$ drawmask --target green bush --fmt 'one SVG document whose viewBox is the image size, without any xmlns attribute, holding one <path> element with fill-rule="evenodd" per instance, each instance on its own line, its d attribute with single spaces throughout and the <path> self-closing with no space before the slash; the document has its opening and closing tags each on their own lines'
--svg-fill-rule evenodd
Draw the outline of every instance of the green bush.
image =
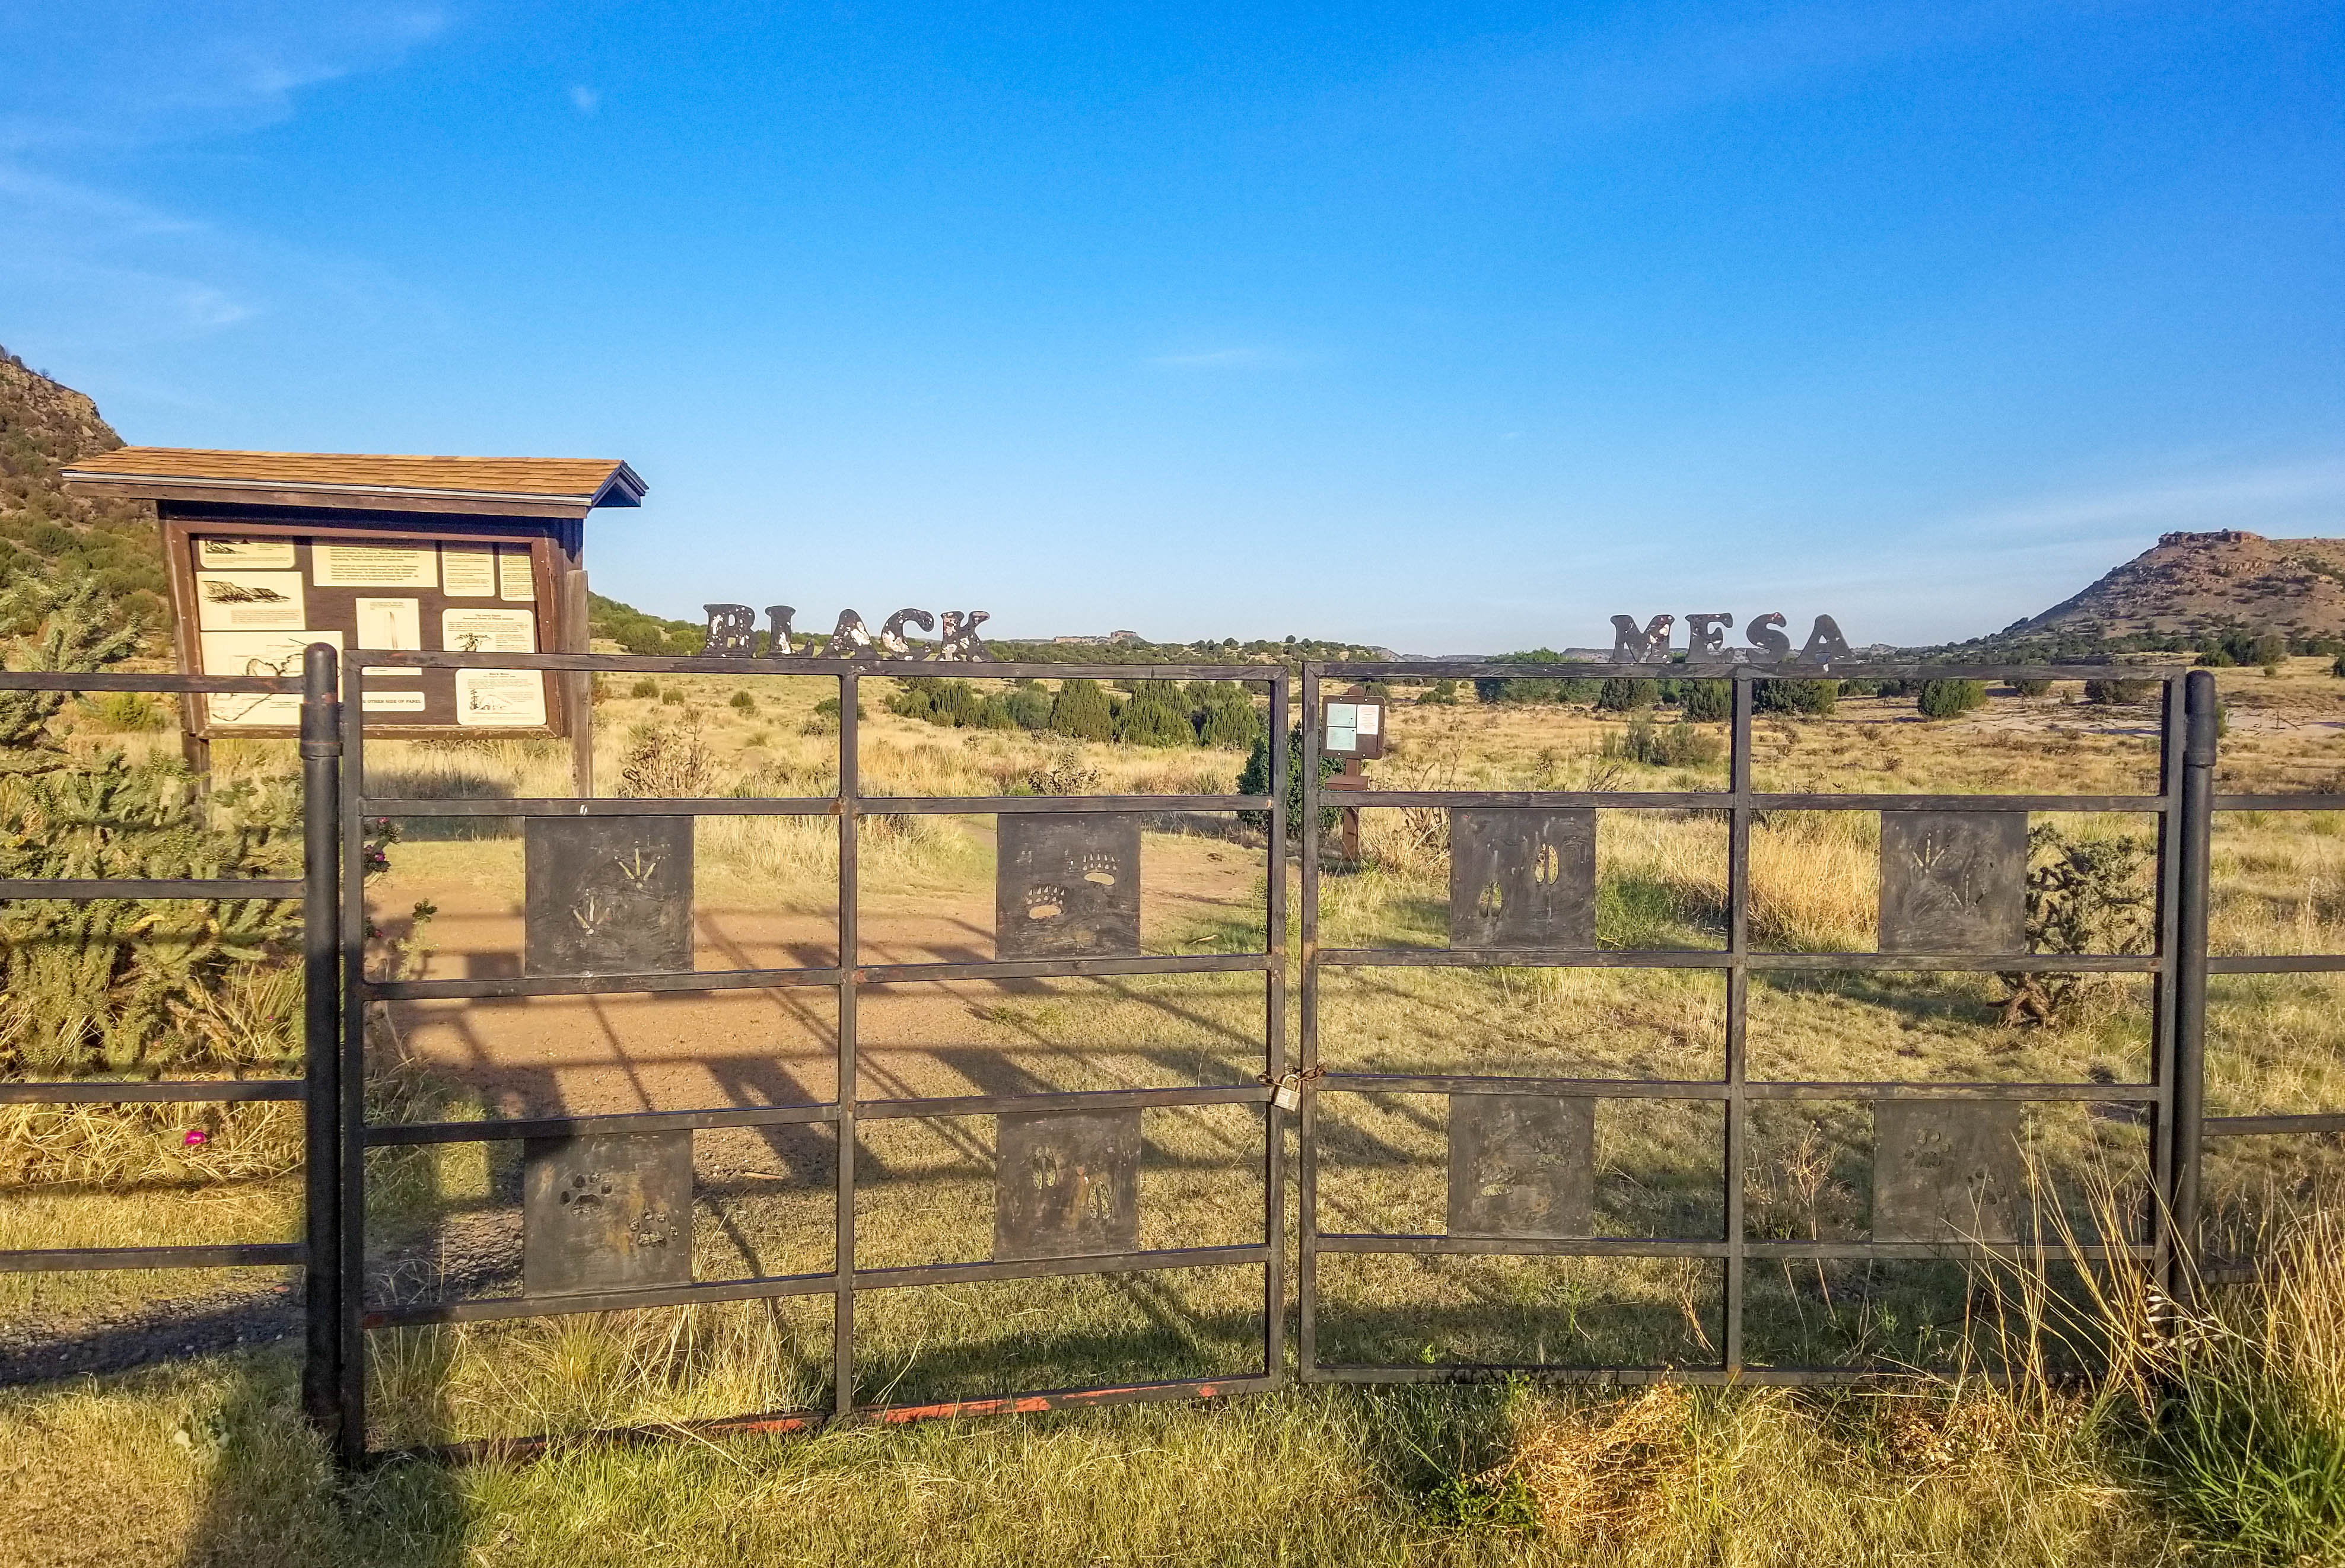
<svg viewBox="0 0 2345 1568">
<path fill-rule="evenodd" d="M 1008 698 L 1000 693 L 984 696 L 980 703 L 973 722 L 977 728 L 1005 731 L 1020 728 Z"/>
<path fill-rule="evenodd" d="M 729 706 L 745 713 L 754 713 L 756 709 L 756 703 L 753 694 L 746 690 L 736 690 L 729 699 Z"/>
<path fill-rule="evenodd" d="M 1730 718 L 1731 706 L 1731 683 L 1721 680 L 1690 680 L 1680 683 L 1679 705 L 1685 719 L 1695 722 L 1722 722 Z"/>
<path fill-rule="evenodd" d="M 1797 680 L 1766 679 L 1754 683 L 1753 705 L 1757 712 L 1801 714 L 1810 716 L 1829 716 L 1834 710 L 1840 684 L 1836 680 Z"/>
<path fill-rule="evenodd" d="M 968 680 L 918 676 L 904 678 L 887 703 L 888 711 L 900 716 L 918 719 L 939 726 L 966 727 L 977 723 L 981 703 Z"/>
<path fill-rule="evenodd" d="M 1917 707 L 1924 717 L 1935 720 L 1949 719 L 1985 705 L 1987 700 L 1985 684 L 1980 681 L 1961 679 L 1924 680 L 1917 700 Z"/>
<path fill-rule="evenodd" d="M 636 680 L 632 685 L 629 692 L 630 697 L 636 699 L 653 699 L 660 695 L 660 688 L 656 680 L 649 676 L 645 676 Z"/>
<path fill-rule="evenodd" d="M 1263 735 L 1265 725 L 1245 687 L 1234 682 L 1193 683 L 1189 691 L 1197 706 L 1194 719 L 1199 744 L 1212 747 L 1249 750 Z"/>
<path fill-rule="evenodd" d="M 1190 720 L 1187 704 L 1177 683 L 1157 681 L 1137 682 L 1133 695 L 1116 717 L 1115 736 L 1127 744 L 1162 747 L 1189 745 L 1197 738 Z"/>
<path fill-rule="evenodd" d="M 1633 713 L 1650 709 L 1659 701 L 1660 688 L 1658 681 L 1649 678 L 1613 677 L 1603 681 L 1595 698 L 1595 707 L 1601 712 Z"/>
<path fill-rule="evenodd" d="M 1303 773 L 1299 764 L 1304 734 L 1299 724 L 1290 731 L 1286 808 L 1286 829 L 1289 839 L 1300 838 L 1303 812 Z M 1241 772 L 1236 787 L 1239 794 L 1261 795 L 1270 794 L 1271 766 L 1269 738 L 1266 733 L 1256 740 Z M 1319 759 L 1320 780 L 1343 772 L 1343 760 L 1323 754 Z M 1339 808 L 1322 806 L 1320 828 L 1323 833 L 1333 829 L 1340 820 Z M 1240 820 L 1264 831 L 1270 824 L 1267 812 L 1241 812 Z"/>
<path fill-rule="evenodd" d="M 1052 707 L 1049 726 L 1051 732 L 1071 739 L 1104 741 L 1113 737 L 1116 713 L 1106 693 L 1094 679 L 1070 678 L 1063 682 Z"/>
<path fill-rule="evenodd" d="M 1670 724 L 1659 724 L 1648 714 L 1638 714 L 1622 732 L 1606 734 L 1600 752 L 1604 757 L 1662 767 L 1693 766 L 1716 762 L 1724 753 L 1724 744 L 1720 738 L 1699 728 L 1685 716 Z"/>
<path fill-rule="evenodd" d="M 1037 682 L 1024 681 L 1008 695 L 1007 703 L 1008 710 L 1017 728 L 1030 731 L 1044 730 L 1050 727 L 1052 707 L 1051 693 Z"/>
<path fill-rule="evenodd" d="M 2012 681 L 2011 684 L 2015 694 L 2024 698 L 2040 698 L 2048 694 L 2052 684 L 2051 680 L 2022 678 Z"/>
<path fill-rule="evenodd" d="M 1455 705 L 1459 702 L 1458 683 L 1454 679 L 1443 678 L 1436 680 L 1428 690 L 1419 695 L 1416 700 L 1420 705 Z"/>
<path fill-rule="evenodd" d="M 660 699 L 663 704 L 683 706 L 685 703 L 685 697 L 682 689 L 677 687 L 668 687 L 660 692 Z"/>
<path fill-rule="evenodd" d="M 2134 705 L 2148 701 L 2159 683 L 2149 678 L 2110 678 L 2086 682 L 2085 695 L 2088 703 L 2103 705 Z"/>
</svg>

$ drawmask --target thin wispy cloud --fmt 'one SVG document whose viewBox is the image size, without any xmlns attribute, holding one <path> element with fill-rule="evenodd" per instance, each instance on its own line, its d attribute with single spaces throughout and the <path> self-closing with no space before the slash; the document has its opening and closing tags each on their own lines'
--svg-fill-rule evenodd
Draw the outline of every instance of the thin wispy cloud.
<svg viewBox="0 0 2345 1568">
<path fill-rule="evenodd" d="M 53 16 L 0 25 L 0 48 L 15 44 L 46 67 L 29 74 L 0 114 L 0 228 L 11 240 L 0 252 L 0 297 L 12 300 L 11 331 L 38 336 L 43 319 L 71 324 L 71 337 L 135 357 L 140 346 L 199 338 L 269 315 L 274 299 L 349 297 L 359 303 L 411 295 L 394 280 L 373 278 L 353 288 L 353 275 L 367 269 L 130 196 L 86 172 L 93 159 L 130 148 L 193 147 L 281 121 L 296 114 L 304 92 L 351 76 L 394 66 L 447 25 L 442 13 L 431 8 L 290 7 L 276 15 L 262 6 L 166 51 L 131 45 L 143 32 L 131 17 L 67 27 Z"/>
<path fill-rule="evenodd" d="M 567 96 L 572 106 L 579 115 L 590 116 L 597 113 L 601 103 L 600 94 L 594 88 L 582 85 L 574 85 L 568 90 Z"/>
</svg>

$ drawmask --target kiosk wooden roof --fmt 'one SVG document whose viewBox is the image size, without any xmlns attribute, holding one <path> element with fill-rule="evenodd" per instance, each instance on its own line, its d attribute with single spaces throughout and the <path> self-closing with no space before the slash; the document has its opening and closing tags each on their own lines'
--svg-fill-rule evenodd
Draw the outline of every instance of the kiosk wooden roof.
<svg viewBox="0 0 2345 1568">
<path fill-rule="evenodd" d="M 61 476 L 72 492 L 92 496 L 269 506 L 472 513 L 582 520 L 595 506 L 637 506 L 648 488 L 626 462 L 614 460 L 297 453 L 127 447 L 76 461 Z"/>
</svg>

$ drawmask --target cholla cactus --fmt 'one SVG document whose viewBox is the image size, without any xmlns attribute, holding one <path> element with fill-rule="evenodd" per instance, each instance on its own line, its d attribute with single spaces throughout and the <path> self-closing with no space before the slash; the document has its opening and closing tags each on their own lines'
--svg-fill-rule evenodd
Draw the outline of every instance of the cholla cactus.
<svg viewBox="0 0 2345 1568">
<path fill-rule="evenodd" d="M 216 1057 L 215 1000 L 232 967 L 281 956 L 298 928 L 298 907 L 285 901 L 107 901 L 23 900 L 0 905 L 0 1071 L 65 1075 L 91 1071 L 154 1071 L 173 1064 L 200 1065 Z M 76 754 L 52 726 L 69 693 L 0 692 L 0 877 L 204 878 L 292 875 L 299 864 L 298 800 L 289 780 L 228 784 L 204 798 L 177 759 L 131 760 L 117 748 Z M 11 668 L 96 671 L 127 656 L 137 638 L 93 582 L 53 585 L 20 582 L 0 596 L 0 625 L 17 631 L 6 652 Z"/>
</svg>

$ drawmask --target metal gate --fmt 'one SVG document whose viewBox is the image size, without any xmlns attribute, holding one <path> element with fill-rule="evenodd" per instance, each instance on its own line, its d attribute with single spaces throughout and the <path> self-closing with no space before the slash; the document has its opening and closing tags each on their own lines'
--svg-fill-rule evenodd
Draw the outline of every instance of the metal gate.
<svg viewBox="0 0 2345 1568">
<path fill-rule="evenodd" d="M 686 674 L 820 676 L 838 691 L 837 791 L 798 797 L 401 798 L 365 788 L 364 671 L 313 647 L 299 679 L 0 673 L 0 689 L 302 693 L 306 870 L 299 881 L 0 882 L 0 898 L 300 898 L 304 913 L 306 1073 L 299 1080 L 0 1084 L 0 1104 L 301 1098 L 306 1102 L 308 1203 L 302 1241 L 228 1246 L 29 1250 L 0 1254 L 0 1270 L 301 1265 L 308 1274 L 305 1403 L 349 1464 L 366 1462 L 369 1341 L 397 1328 L 749 1300 L 827 1299 L 830 1319 L 830 1399 L 698 1426 L 788 1430 L 848 1416 L 886 1421 L 1264 1391 L 1286 1377 L 1284 1106 L 1300 1104 L 1295 1371 L 1304 1381 L 1439 1381 L 1525 1371 L 1568 1380 L 1797 1383 L 1873 1376 L 1877 1366 L 1784 1364 L 1746 1350 L 1746 1280 L 1757 1263 L 2009 1259 L 2021 1238 L 1964 1233 L 1916 1182 L 1991 1190 L 1997 1131 L 2021 1105 L 2103 1108 L 2144 1128 L 2150 1193 L 2139 1234 L 2066 1246 L 2065 1256 L 2147 1266 L 2180 1298 L 2195 1278 L 2239 1278 L 2252 1259 L 2196 1259 L 2202 1138 L 2345 1132 L 2345 1111 L 2208 1118 L 2203 1113 L 2208 976 L 2345 970 L 2345 955 L 2208 957 L 2209 833 L 2216 811 L 2345 811 L 2345 794 L 2216 794 L 2216 692 L 2205 672 L 2125 670 L 2161 683 L 2155 792 L 2115 794 L 1857 794 L 1754 788 L 1754 717 L 1760 683 L 1780 679 L 2106 680 L 2112 667 L 1777 666 L 1690 663 L 1627 672 L 1729 683 L 1725 787 L 1705 791 L 1331 789 L 1323 783 L 1319 722 L 1331 681 L 1618 678 L 1621 665 L 1480 662 L 1303 665 L 1298 1067 L 1285 1058 L 1289 682 L 1284 668 L 369 652 L 366 668 L 543 670 L 563 680 Z M 616 957 L 553 944 L 527 974 L 430 979 L 370 976 L 365 885 L 372 823 L 411 817 L 506 817 L 594 853 L 645 846 L 713 816 L 831 818 L 838 839 L 835 963 L 705 970 L 658 948 L 658 918 L 618 931 Z M 836 998 L 836 1094 L 824 1100 L 482 1120 L 370 1118 L 367 1022 L 378 1003 L 797 988 Z M 935 675 L 1251 682 L 1267 690 L 1270 777 L 1264 794 L 920 795 L 867 793 L 858 774 L 858 682 Z M 858 1065 L 858 1003 L 884 988 L 931 982 L 1216 973 L 1260 976 L 1259 1074 L 1252 1083 L 922 1097 L 868 1094 Z M 1197 1268 L 1260 1270 L 1259 1361 L 1243 1371 L 907 1404 L 857 1397 L 857 1302 L 869 1293 L 922 1286 Z M 2135 975 L 2150 986 L 2148 1074 L 2140 1081 L 1822 1081 L 1751 1070 L 1752 980 L 1822 971 Z M 1707 1077 L 1569 1077 L 1362 1071 L 1323 1007 L 1332 978 L 1401 968 L 1704 971 L 1723 984 L 1723 1071 Z M 1719 1278 L 1715 1355 L 1574 1366 L 1467 1356 L 1372 1362 L 1325 1357 L 1327 1259 L 1468 1257 L 1673 1260 Z M 874 963 L 858 932 L 860 824 L 925 814 L 991 814 L 1000 825 L 998 856 L 1053 885 L 1081 939 L 950 962 Z M 517 1141 L 527 1147 L 524 1212 L 551 1245 L 514 1294 L 370 1299 L 368 1151 Z M 696 1131 L 824 1126 L 837 1138 L 830 1268 L 701 1281 L 664 1248 L 692 1185 L 688 1141 Z M 998 1162 L 994 1255 L 909 1266 L 858 1263 L 857 1129 L 895 1119 L 996 1117 L 995 1145 L 1042 1174 L 1021 1185 Z M 1263 827 L 1264 942 L 1255 951 L 1142 954 L 1133 907 L 1071 885 L 1086 864 L 1122 865 L 1145 814 L 1246 812 Z M 2027 814 L 2130 812 L 2156 816 L 2154 939 L 2144 953 L 2028 953 L 2007 921 L 2015 852 L 2024 867 Z M 1881 951 L 1783 951 L 1753 939 L 1751 835 L 1769 813 L 1872 813 L 1916 869 L 1883 893 Z M 1745 1208 L 1754 1110 L 1772 1104 L 1868 1101 L 1881 1129 L 1876 1192 L 1896 1188 L 1912 1213 L 1860 1240 L 1753 1236 Z M 1596 814 L 1704 813 L 1726 835 L 1721 932 L 1714 947 L 1601 946 L 1593 926 Z M 1451 886 L 1446 944 L 1323 946 L 1324 814 L 1344 808 L 1447 813 Z M 1243 1245 L 1137 1247 L 1139 1111 L 1209 1106 L 1259 1107 L 1260 1227 Z M 1720 1132 L 1715 1220 L 1704 1234 L 1606 1235 L 1589 1215 L 1593 1128 L 1604 1106 L 1713 1107 Z M 1328 1229 L 1321 1212 L 1331 1107 L 1412 1095 L 1447 1102 L 1450 1223 L 1412 1229 Z M 560 1188 L 586 1181 L 614 1199 L 589 1222 L 560 1218 Z M 1913 1152 L 1933 1133 L 1935 1165 Z"/>
<path fill-rule="evenodd" d="M 2211 676 L 2150 671 L 2163 684 L 2157 792 L 2122 795 L 1776 793 L 1752 787 L 1753 698 L 1763 680 L 1813 678 L 1819 671 L 1737 663 L 1650 665 L 1414 663 L 1305 665 L 1301 705 L 1319 713 L 1326 683 L 1427 679 L 1580 679 L 1661 674 L 1730 682 L 1728 779 L 1720 792 L 1323 790 L 1315 725 L 1301 757 L 1307 823 L 1325 808 L 1435 808 L 1451 813 L 1450 946 L 1329 948 L 1321 945 L 1322 844 L 1309 832 L 1302 842 L 1300 1062 L 1313 1090 L 1304 1102 L 1300 1159 L 1299 1368 L 1304 1380 L 1383 1382 L 1450 1381 L 1521 1371 L 1573 1381 L 1802 1383 L 1845 1381 L 1878 1373 L 1880 1367 L 1754 1364 L 1743 1343 L 1749 1266 L 1762 1260 L 1989 1260 L 2014 1252 L 1934 1214 L 1899 1237 L 1812 1240 L 1753 1239 L 1744 1219 L 1751 1107 L 1766 1101 L 1863 1100 L 1895 1120 L 1908 1105 L 1974 1120 L 1982 1108 L 2061 1101 L 2137 1107 L 2149 1115 L 2154 1202 L 2141 1240 L 2070 1244 L 2056 1250 L 2084 1262 L 2122 1256 L 2154 1266 L 2178 1295 L 2186 1281 L 2177 1236 L 2196 1233 L 2207 967 L 2207 888 L 2216 718 Z M 2137 812 L 2157 816 L 2156 943 L 2142 956 L 2032 953 L 2011 919 L 1907 918 L 1892 952 L 1769 952 L 1751 940 L 1751 840 L 1762 812 L 1880 813 L 1884 838 L 1935 835 L 1932 849 L 1961 874 L 2000 885 L 2005 908 L 2016 908 L 2030 812 Z M 1782 1081 L 1751 1073 L 1747 1045 L 1752 976 L 1802 971 L 2108 972 L 2150 976 L 2155 987 L 2149 1081 L 2135 1084 Z M 1322 1259 L 1340 1254 L 1689 1259 L 1723 1270 L 1716 1361 L 1587 1366 L 1328 1363 L 1320 1357 Z M 1322 1025 L 1322 992 L 1331 974 L 1395 966 L 1700 969 L 1724 974 L 1723 1074 L 1710 1078 L 1548 1078 L 1345 1071 L 1343 1047 Z M 1592 927 L 1595 813 L 1690 812 L 1721 815 L 1727 826 L 1724 941 L 1714 950 L 1599 948 Z M 1321 1127 L 1329 1096 L 1446 1096 L 1449 1107 L 1450 1223 L 1446 1234 L 1328 1231 L 1320 1223 Z M 1593 1235 L 1586 1214 L 1595 1105 L 1619 1099 L 1721 1107 L 1721 1234 L 1661 1238 Z M 2108 667 L 1833 666 L 1832 678 L 2102 680 Z M 1532 857 L 1544 854 L 1560 876 L 1555 897 L 1512 925 L 1476 917 L 1477 883 L 1521 872 L 1508 895 L 1519 909 Z M 1547 1152 L 1546 1174 L 1511 1168 L 1487 1146 L 1510 1140 Z M 1472 881 L 1458 876 L 1468 825 L 1480 828 L 1491 868 Z M 1985 1127 L 1953 1158 L 1984 1167 L 2009 1136 Z M 1531 1196 L 1533 1214 L 1508 1213 L 1508 1186 Z M 1479 1207 L 1459 1190 L 1495 1166 Z M 1578 855 L 1557 844 L 1576 835 L 1590 842 Z"/>
<path fill-rule="evenodd" d="M 858 768 L 859 682 L 882 675 L 1249 681 L 1267 688 L 1275 781 L 1284 782 L 1288 683 L 1284 670 L 827 659 L 410 653 L 371 654 L 343 675 L 344 1007 L 339 1431 L 348 1462 L 367 1458 L 367 1339 L 380 1330 L 508 1318 L 801 1296 L 829 1298 L 832 1396 L 826 1408 L 753 1412 L 696 1430 L 791 1430 L 848 1415 L 888 1421 L 1248 1392 L 1277 1385 L 1284 1358 L 1284 1153 L 1270 1100 L 1284 1068 L 1284 879 L 1265 875 L 1264 947 L 1254 952 L 1143 955 L 1138 946 L 1138 822 L 1144 814 L 1244 812 L 1264 814 L 1268 866 L 1284 833 L 1284 794 L 950 796 L 867 794 Z M 381 819 L 500 816 L 550 829 L 545 858 L 653 855 L 703 816 L 827 817 L 837 828 L 836 963 L 825 966 L 695 969 L 689 946 L 645 936 L 689 886 L 690 874 L 638 903 L 639 928 L 604 946 L 532 943 L 529 976 L 421 980 L 369 978 L 363 949 L 366 824 Z M 806 798 L 551 798 L 475 801 L 379 798 L 364 790 L 363 673 L 391 668 L 456 668 L 642 675 L 818 676 L 837 682 L 838 793 Z M 363 1103 L 368 1011 L 378 1002 L 720 991 L 748 987 L 822 987 L 836 996 L 836 1095 L 824 1102 L 471 1121 L 371 1122 Z M 1260 976 L 1259 1073 L 1244 1085 L 898 1098 L 868 1096 L 858 1067 L 858 1004 L 877 988 L 935 982 L 1213 973 Z M 857 1398 L 857 1300 L 868 1292 L 983 1281 L 1200 1268 L 1256 1269 L 1263 1278 L 1257 1365 L 1234 1375 L 1029 1391 L 907 1405 Z M 518 1295 L 389 1303 L 367 1299 L 368 1150 L 487 1140 L 524 1142 L 529 1275 Z M 1005 878 L 1018 861 L 1063 908 L 1059 939 L 1014 946 L 1007 920 L 991 960 L 869 963 L 859 927 L 858 826 L 875 819 L 938 814 L 995 815 Z M 829 1270 L 756 1279 L 699 1282 L 675 1247 L 641 1246 L 646 1226 L 673 1237 L 692 1200 L 691 1138 L 697 1130 L 798 1125 L 835 1128 L 834 1248 Z M 885 1119 L 995 1118 L 997 1219 L 993 1256 L 916 1266 L 863 1267 L 857 1259 L 858 1128 Z M 1222 1105 L 1261 1107 L 1263 1206 L 1257 1237 L 1244 1245 L 1138 1248 L 1142 1110 Z M 595 1181 L 634 1233 L 573 1219 L 557 1189 Z M 539 885 L 539 841 L 532 839 L 532 920 L 542 891 L 557 916 L 571 906 L 571 888 Z M 578 1265 L 538 1267 L 540 1239 Z M 1126 895 L 1096 900 L 1089 874 Z M 582 838 L 587 824 L 639 831 Z M 513 1453 L 530 1442 L 485 1444 Z"/>
</svg>

